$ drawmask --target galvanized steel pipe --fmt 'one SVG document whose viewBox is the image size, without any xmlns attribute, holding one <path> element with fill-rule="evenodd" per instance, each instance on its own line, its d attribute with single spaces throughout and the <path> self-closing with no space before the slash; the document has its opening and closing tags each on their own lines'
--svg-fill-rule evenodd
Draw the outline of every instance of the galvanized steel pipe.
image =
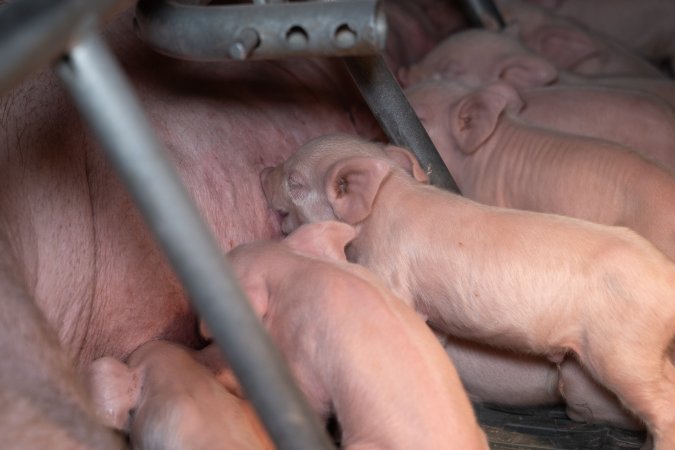
<svg viewBox="0 0 675 450">
<path fill-rule="evenodd" d="M 230 58 L 241 59 L 268 59 L 298 56 L 339 56 L 373 54 L 384 48 L 386 33 L 386 19 L 378 0 L 347 0 L 324 2 L 288 2 L 259 4 L 199 6 L 184 4 L 169 0 L 141 0 L 137 3 L 135 24 L 140 37 L 157 52 L 177 58 L 196 61 L 218 61 Z"/>
<path fill-rule="evenodd" d="M 107 155 L 117 169 L 188 293 L 196 310 L 206 322 L 276 445 L 278 449 L 312 450 L 333 448 L 319 422 L 304 400 L 280 354 L 274 347 L 236 281 L 218 246 L 166 158 L 162 146 L 152 132 L 150 126 L 120 69 L 107 48 L 97 36 L 90 35 L 76 46 L 57 66 L 57 72 L 70 91 L 82 115 L 94 131 Z"/>
</svg>

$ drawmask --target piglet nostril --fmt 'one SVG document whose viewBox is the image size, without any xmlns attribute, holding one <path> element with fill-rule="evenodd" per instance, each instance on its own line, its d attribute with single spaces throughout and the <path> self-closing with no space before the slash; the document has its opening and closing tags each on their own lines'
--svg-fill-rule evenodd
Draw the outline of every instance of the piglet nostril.
<svg viewBox="0 0 675 450">
<path fill-rule="evenodd" d="M 280 221 L 282 221 L 288 216 L 289 212 L 284 210 L 276 209 L 275 208 L 275 213 L 276 213 Z"/>
</svg>

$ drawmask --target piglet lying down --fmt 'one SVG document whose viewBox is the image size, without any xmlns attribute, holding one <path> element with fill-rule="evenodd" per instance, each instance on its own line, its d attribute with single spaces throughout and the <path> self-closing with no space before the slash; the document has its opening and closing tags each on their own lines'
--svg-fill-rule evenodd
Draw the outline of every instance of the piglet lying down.
<svg viewBox="0 0 675 450">
<path fill-rule="evenodd" d="M 238 246 L 228 256 L 243 287 L 269 333 L 288 361 L 299 385 L 316 413 L 326 420 L 333 411 L 341 424 L 343 448 L 351 450 L 404 450 L 487 449 L 487 441 L 474 416 L 473 411 L 456 372 L 440 344 L 418 315 L 401 301 L 393 297 L 366 268 L 345 261 L 344 246 L 356 235 L 353 227 L 338 221 L 305 225 L 282 242 L 261 241 Z M 131 355 L 127 366 L 111 358 L 96 360 L 90 370 L 91 386 L 102 418 L 115 428 L 130 430 L 132 443 L 139 449 L 167 448 L 185 450 L 199 450 L 208 448 L 264 450 L 271 446 L 244 402 L 226 390 L 237 392 L 238 387 L 218 354 L 208 347 L 198 353 L 156 340 L 142 346 Z M 203 335 L 211 334 L 202 326 Z"/>
<path fill-rule="evenodd" d="M 350 259 L 368 267 L 391 287 L 400 298 L 407 299 L 435 328 L 454 335 L 499 346 L 548 356 L 553 361 L 561 361 L 567 352 L 573 352 L 590 373 L 642 419 L 653 436 L 656 449 L 675 449 L 675 370 L 668 354 L 675 330 L 675 266 L 651 244 L 628 229 L 594 224 L 572 218 L 485 206 L 420 182 L 425 177 L 413 157 L 401 148 L 381 146 L 352 137 L 339 135 L 319 138 L 307 143 L 282 165 L 262 172 L 263 186 L 270 205 L 284 215 L 283 228 L 286 232 L 305 222 L 336 219 L 355 225 L 358 233 L 347 252 Z"/>
</svg>

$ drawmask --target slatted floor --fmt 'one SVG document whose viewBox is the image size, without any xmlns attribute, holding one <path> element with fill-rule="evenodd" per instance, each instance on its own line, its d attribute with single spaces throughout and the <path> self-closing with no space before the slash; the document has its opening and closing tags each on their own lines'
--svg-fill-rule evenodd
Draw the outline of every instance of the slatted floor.
<svg viewBox="0 0 675 450">
<path fill-rule="evenodd" d="M 645 439 L 645 432 L 634 432 L 607 426 L 602 426 L 583 424 L 569 420 L 562 407 L 520 409 L 499 407 L 475 404 L 476 415 L 487 435 L 492 450 L 533 449 L 544 449 L 587 450 L 598 449 L 609 450 L 640 449 Z"/>
</svg>

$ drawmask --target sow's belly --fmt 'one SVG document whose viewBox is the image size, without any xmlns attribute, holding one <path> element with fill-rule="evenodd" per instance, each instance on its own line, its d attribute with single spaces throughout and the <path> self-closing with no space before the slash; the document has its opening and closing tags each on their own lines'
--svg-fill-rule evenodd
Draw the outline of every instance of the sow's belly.
<svg viewBox="0 0 675 450">
<path fill-rule="evenodd" d="M 17 261 L 23 266 L 30 289 L 65 347 L 81 368 L 102 354 L 123 358 L 144 342 L 161 337 L 189 345 L 198 345 L 196 320 L 183 291 L 118 178 L 53 75 L 46 72 L 25 83 L 4 101 L 15 119 L 4 132 L 16 146 L 7 146 L 0 170 L 7 183 L 0 188 L 4 211 L 0 231 L 14 240 Z M 261 168 L 281 162 L 306 140 L 330 132 L 358 132 L 362 123 L 372 120 L 338 60 L 299 60 L 276 62 L 228 62 L 208 64 L 177 61 L 153 53 L 142 45 L 131 30 L 131 17 L 127 12 L 110 25 L 105 35 L 124 67 L 149 118 L 182 179 L 224 251 L 243 242 L 279 234 L 277 221 L 268 213 L 258 176 Z"/>
</svg>

